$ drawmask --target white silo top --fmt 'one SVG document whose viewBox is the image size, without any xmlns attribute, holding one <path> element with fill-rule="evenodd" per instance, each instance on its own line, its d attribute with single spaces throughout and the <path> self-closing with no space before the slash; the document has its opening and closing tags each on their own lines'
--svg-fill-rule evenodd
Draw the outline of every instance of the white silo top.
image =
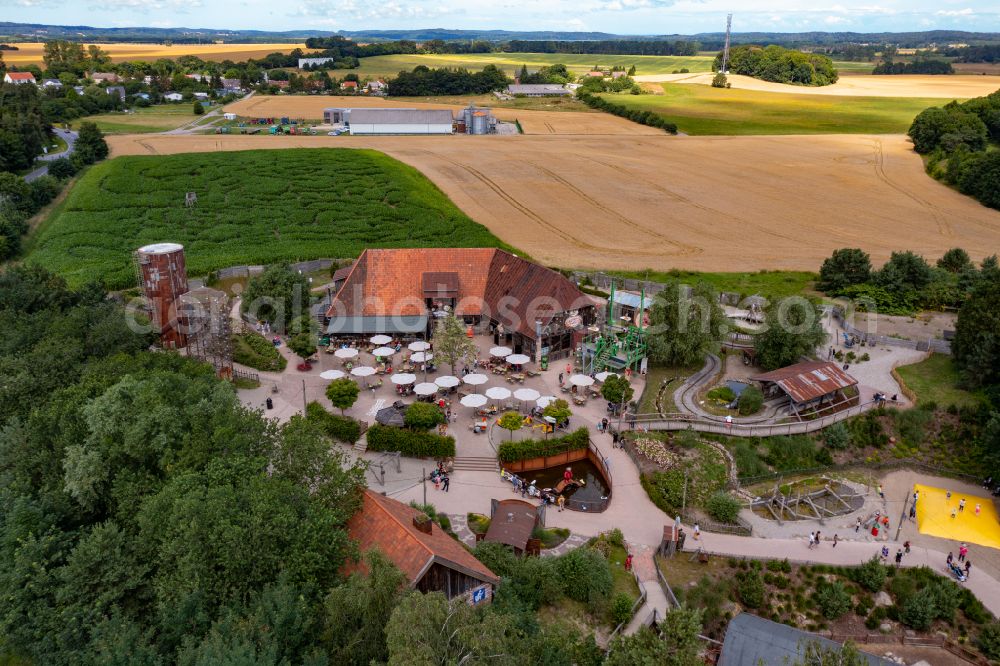
<svg viewBox="0 0 1000 666">
<path fill-rule="evenodd" d="M 183 250 L 183 246 L 181 244 L 165 242 L 147 245 L 139 248 L 138 252 L 145 254 L 164 254 L 173 252 Z"/>
</svg>

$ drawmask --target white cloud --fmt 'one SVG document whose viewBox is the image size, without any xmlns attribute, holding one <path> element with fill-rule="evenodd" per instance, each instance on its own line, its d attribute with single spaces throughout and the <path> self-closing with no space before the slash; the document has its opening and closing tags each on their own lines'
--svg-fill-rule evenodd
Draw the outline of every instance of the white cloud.
<svg viewBox="0 0 1000 666">
<path fill-rule="evenodd" d="M 955 17 L 970 16 L 976 13 L 970 8 L 965 8 L 958 10 L 939 10 L 935 12 L 935 15 L 942 16 Z"/>
<path fill-rule="evenodd" d="M 202 0 L 94 0 L 87 5 L 92 9 L 118 12 L 119 11 L 131 11 L 143 14 L 160 11 L 165 11 L 181 13 L 188 13 L 192 9 L 202 7 Z"/>
<path fill-rule="evenodd" d="M 828 16 L 823 19 L 824 24 L 829 25 L 840 25 L 851 22 L 847 18 L 840 16 Z"/>
</svg>

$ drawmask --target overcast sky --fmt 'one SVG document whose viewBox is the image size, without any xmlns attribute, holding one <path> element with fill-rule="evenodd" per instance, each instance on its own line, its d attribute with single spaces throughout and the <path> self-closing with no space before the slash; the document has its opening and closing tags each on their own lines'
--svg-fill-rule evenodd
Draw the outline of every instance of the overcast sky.
<svg viewBox="0 0 1000 666">
<path fill-rule="evenodd" d="M 723 31 L 727 12 L 734 12 L 734 31 L 853 31 L 864 32 L 951 29 L 1000 32 L 1000 0 L 835 0 L 807 0 L 591 0 L 387 0 L 245 0 L 236 3 L 223 0 L 0 0 L 0 19 L 9 21 L 105 27 L 139 26 L 281 30 L 298 29 L 353 30 L 369 28 L 423 28 L 594 31 L 634 34 L 692 33 Z"/>
</svg>

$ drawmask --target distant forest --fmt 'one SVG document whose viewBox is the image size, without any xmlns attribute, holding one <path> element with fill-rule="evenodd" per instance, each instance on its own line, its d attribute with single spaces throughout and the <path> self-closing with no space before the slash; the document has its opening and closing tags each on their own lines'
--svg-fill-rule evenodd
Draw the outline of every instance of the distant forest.
<svg viewBox="0 0 1000 666">
<path fill-rule="evenodd" d="M 955 62 L 970 63 L 996 63 L 1000 62 L 1000 44 L 993 44 L 991 45 L 986 45 L 951 48 L 944 51 L 944 55 L 955 58 Z"/>
<path fill-rule="evenodd" d="M 876 75 L 919 74 L 945 75 L 954 73 L 954 69 L 951 64 L 947 61 L 939 59 L 932 59 L 920 58 L 912 62 L 883 62 L 875 66 L 872 73 Z"/>
<path fill-rule="evenodd" d="M 503 52 L 576 54 L 625 55 L 684 56 L 692 56 L 697 54 L 701 47 L 697 41 L 655 41 L 633 40 L 571 41 L 538 41 L 512 40 L 501 46 Z"/>
</svg>

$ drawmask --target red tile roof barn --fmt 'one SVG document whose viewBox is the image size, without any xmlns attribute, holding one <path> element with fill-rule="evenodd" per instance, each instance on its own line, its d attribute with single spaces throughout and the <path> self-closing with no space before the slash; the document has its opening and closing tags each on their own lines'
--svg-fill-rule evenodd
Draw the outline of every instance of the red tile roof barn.
<svg viewBox="0 0 1000 666">
<path fill-rule="evenodd" d="M 571 282 L 559 273 L 496 248 L 406 248 L 400 249 L 369 249 L 364 251 L 354 264 L 328 311 L 330 317 L 413 315 L 427 314 L 423 299 L 428 285 L 445 284 L 449 293 L 454 285 L 457 300 L 456 315 L 476 316 L 483 314 L 483 305 L 508 328 L 512 318 L 519 324 L 515 330 L 527 337 L 535 339 L 534 321 L 539 318 L 545 323 L 554 313 L 592 306 L 592 302 Z M 514 316 L 498 316 L 507 311 Z"/>
<path fill-rule="evenodd" d="M 347 527 L 350 537 L 359 542 L 359 550 L 363 553 L 374 547 L 378 548 L 406 575 L 411 586 L 416 584 L 435 562 L 485 582 L 496 584 L 500 579 L 460 544 L 432 522 L 430 535 L 413 526 L 413 518 L 424 513 L 419 510 L 366 488 L 363 497 L 362 507 L 350 520 Z M 363 561 L 344 568 L 344 574 L 365 569 Z"/>
<path fill-rule="evenodd" d="M 856 385 L 858 381 L 830 361 L 810 361 L 800 363 L 750 378 L 754 381 L 777 384 L 795 403 L 803 403 L 820 398 L 841 389 Z"/>
</svg>

